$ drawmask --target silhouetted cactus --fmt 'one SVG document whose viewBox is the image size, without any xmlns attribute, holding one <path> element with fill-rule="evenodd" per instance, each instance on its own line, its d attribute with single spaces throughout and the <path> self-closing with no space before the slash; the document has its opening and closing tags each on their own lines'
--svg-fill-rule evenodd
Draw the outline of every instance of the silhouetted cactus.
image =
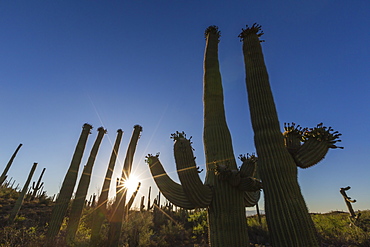
<svg viewBox="0 0 370 247">
<path fill-rule="evenodd" d="M 37 166 L 37 163 L 34 163 L 29 174 L 25 184 L 24 185 L 21 193 L 20 194 L 8 219 L 8 223 L 11 224 L 15 221 L 14 220 L 18 213 L 22 205 L 27 191 L 31 180 L 35 170 Z"/>
<path fill-rule="evenodd" d="M 42 178 L 44 173 L 46 169 L 47 168 L 43 168 L 43 169 L 38 180 L 36 184 L 35 183 L 34 181 L 32 185 L 33 192 L 31 196 L 31 200 L 35 199 L 36 196 L 38 191 L 42 188 L 44 183 L 43 182 L 41 183 Z"/>
<path fill-rule="evenodd" d="M 198 176 L 198 167 L 196 166 L 190 139 L 187 139 L 184 133 L 177 132 L 171 136 L 174 140 L 174 152 L 178 175 L 182 184 L 175 183 L 165 172 L 159 160 L 157 155 L 148 155 L 147 160 L 153 177 L 160 190 L 167 199 L 175 205 L 187 209 L 191 209 L 204 207 L 208 208 L 209 236 L 210 245 L 214 247 L 237 246 L 249 246 L 245 209 L 244 193 L 249 193 L 251 198 L 258 199 L 261 186 L 259 181 L 251 177 L 242 177 L 237 167 L 232 145 L 231 136 L 226 122 L 224 109 L 223 94 L 218 58 L 218 46 L 220 34 L 217 27 L 211 26 L 205 30 L 206 44 L 204 63 L 204 94 L 203 98 L 204 106 L 204 126 L 203 137 L 206 160 L 206 177 L 204 185 Z"/>
<path fill-rule="evenodd" d="M 92 230 L 91 231 L 91 242 L 90 240 L 91 245 L 96 246 L 100 241 L 100 233 L 101 227 L 107 215 L 107 207 L 106 209 L 111 180 L 117 157 L 123 133 L 122 129 L 118 129 L 116 139 L 112 151 L 107 169 L 100 196 L 99 197 L 96 210 L 94 210 Z"/>
<path fill-rule="evenodd" d="M 351 204 L 356 202 L 356 200 L 352 200 L 346 193 L 346 191 L 350 189 L 352 187 L 348 186 L 344 188 L 342 188 L 341 187 L 340 192 L 343 197 L 350 214 L 350 219 L 352 223 L 356 225 L 358 222 L 361 215 L 360 211 L 356 216 L 356 214 Z"/>
<path fill-rule="evenodd" d="M 57 199 L 53 208 L 46 236 L 47 240 L 46 246 L 52 246 L 55 244 L 54 239 L 58 234 L 67 210 L 77 179 L 77 175 L 86 144 L 89 135 L 92 128 L 90 124 L 85 123 L 82 128 L 83 128 L 79 139 L 69 168 L 65 177 Z"/>
<path fill-rule="evenodd" d="M 134 155 L 136 148 L 138 140 L 142 131 L 142 127 L 138 125 L 135 125 L 129 145 L 127 151 L 122 171 L 121 179 L 119 180 L 119 184 L 118 188 L 120 188 L 116 196 L 116 201 L 114 204 L 113 212 L 110 221 L 110 225 L 109 229 L 108 238 L 109 246 L 115 247 L 119 245 L 119 240 L 121 232 L 122 227 L 122 223 L 125 213 L 128 212 L 128 207 L 126 206 L 126 202 L 127 188 L 124 187 L 124 182 L 128 180 L 131 172 Z"/>
<path fill-rule="evenodd" d="M 72 203 L 69 219 L 67 226 L 67 232 L 66 241 L 68 245 L 72 245 L 78 228 L 79 223 L 87 193 L 91 178 L 92 171 L 98 151 L 104 135 L 106 131 L 102 126 L 96 130 L 98 130 L 98 134 L 90 153 L 87 163 L 84 167 L 77 189 L 76 193 L 75 198 Z"/>
<path fill-rule="evenodd" d="M 266 217 L 273 246 L 318 246 L 315 228 L 308 211 L 297 180 L 297 166 L 304 168 L 314 165 L 324 157 L 329 148 L 336 148 L 335 144 L 340 134 L 320 125 L 310 130 L 302 129 L 298 126 L 286 126 L 284 135 L 282 135 L 273 97 L 270 86 L 259 38 L 262 33 L 259 25 L 254 25 L 243 30 L 239 36 L 243 43 L 243 50 L 246 74 L 246 81 L 251 119 L 254 132 L 254 140 L 258 158 L 258 171 L 263 183 L 265 202 Z"/>
<path fill-rule="evenodd" d="M 13 161 L 22 145 L 23 144 L 19 144 L 9 161 L 6 166 L 1 176 L 0 177 L 0 185 L 2 185 L 2 184 L 5 180 L 7 176 L 7 173 L 11 166 L 13 162 Z"/>
</svg>

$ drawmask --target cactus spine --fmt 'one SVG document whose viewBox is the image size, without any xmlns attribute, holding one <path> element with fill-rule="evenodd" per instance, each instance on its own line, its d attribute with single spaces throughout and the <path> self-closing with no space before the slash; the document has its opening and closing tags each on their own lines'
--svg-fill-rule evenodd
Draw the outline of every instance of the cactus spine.
<svg viewBox="0 0 370 247">
<path fill-rule="evenodd" d="M 204 94 L 203 98 L 204 110 L 204 124 L 203 137 L 206 160 L 206 179 L 204 185 L 200 180 L 192 151 L 190 139 L 186 139 L 184 133 L 177 133 L 172 136 L 175 141 L 174 152 L 178 174 L 181 184 L 175 183 L 165 172 L 159 161 L 158 156 L 148 155 L 147 160 L 153 177 L 163 195 L 175 205 L 187 209 L 208 207 L 209 237 L 210 245 L 214 247 L 235 246 L 249 246 L 245 209 L 244 195 L 248 189 L 250 193 L 258 198 L 260 182 L 244 176 L 243 180 L 239 171 L 238 171 L 232 145 L 231 136 L 226 122 L 223 99 L 223 91 L 218 59 L 218 46 L 220 34 L 217 27 L 211 26 L 205 31 L 206 41 L 204 60 L 204 82 L 203 86 Z"/>
<path fill-rule="evenodd" d="M 315 228 L 309 214 L 297 180 L 297 166 L 304 167 L 309 167 L 321 160 L 325 155 L 329 148 L 337 148 L 334 144 L 338 136 L 337 132 L 331 133 L 331 128 L 327 129 L 321 125 L 311 131 L 307 131 L 290 126 L 284 136 L 280 131 L 280 126 L 265 64 L 259 38 L 262 34 L 259 25 L 254 25 L 243 30 L 239 36 L 243 43 L 243 50 L 246 74 L 246 82 L 251 119 L 254 132 L 254 140 L 257 153 L 259 174 L 262 180 L 264 189 L 266 217 L 273 246 L 318 246 Z M 303 138 L 305 132 L 307 139 Z M 304 144 L 300 145 L 303 140 Z"/>
<path fill-rule="evenodd" d="M 113 214 L 110 221 L 109 235 L 108 236 L 109 246 L 118 246 L 122 227 L 122 221 L 124 218 L 126 212 L 128 212 L 128 207 L 124 204 L 126 204 L 126 200 L 127 190 L 124 186 L 124 181 L 128 180 L 131 172 L 134 155 L 136 148 L 138 140 L 142 131 L 142 127 L 138 125 L 135 125 L 126 154 L 124 165 L 122 171 L 121 179 L 119 181 L 118 187 L 119 189 L 116 195 L 116 201 L 114 204 Z"/>
<path fill-rule="evenodd" d="M 117 157 L 123 133 L 122 129 L 118 129 L 116 138 L 114 146 L 111 154 L 110 159 L 106 173 L 105 180 L 104 180 L 100 196 L 99 197 L 97 207 L 94 212 L 93 219 L 94 224 L 93 224 L 91 232 L 91 239 L 90 243 L 93 245 L 97 245 L 99 243 L 101 227 L 106 217 L 107 211 L 107 207 L 106 209 L 111 180 Z"/>
<path fill-rule="evenodd" d="M 61 226 L 69 204 L 77 179 L 77 175 L 83 154 L 90 131 L 93 127 L 89 124 L 85 123 L 82 128 L 82 131 L 79 139 L 69 168 L 65 177 L 57 199 L 53 208 L 46 236 L 47 240 L 46 246 L 54 246 L 54 239 L 59 232 Z"/>
<path fill-rule="evenodd" d="M 14 220 L 20 209 L 22 205 L 27 191 L 31 180 L 35 170 L 37 166 L 37 163 L 34 163 L 29 174 L 25 184 L 24 185 L 22 191 L 19 196 L 11 213 L 8 219 L 8 223 L 10 224 L 14 222 Z"/>
<path fill-rule="evenodd" d="M 35 183 L 34 181 L 32 185 L 33 192 L 31 196 L 31 200 L 35 199 L 36 196 L 38 191 L 42 188 L 44 183 L 43 182 L 41 183 L 42 178 L 44 173 L 46 169 L 47 168 L 43 168 L 43 169 L 38 180 L 36 184 Z"/>
<path fill-rule="evenodd" d="M 2 185 L 2 184 L 5 180 L 7 176 L 7 173 L 10 168 L 10 167 L 12 164 L 14 159 L 22 145 L 23 144 L 19 144 L 9 161 L 6 166 L 6 167 L 3 172 L 1 176 L 0 177 L 0 185 Z"/>
<path fill-rule="evenodd" d="M 95 142 L 91 150 L 87 163 L 84 167 L 77 189 L 76 193 L 75 198 L 72 203 L 71 210 L 67 227 L 67 232 L 66 241 L 68 245 L 72 245 L 75 237 L 82 212 L 87 193 L 91 178 L 92 171 L 98 151 L 104 135 L 106 131 L 102 126 L 96 130 L 98 130 L 98 134 Z"/>
</svg>

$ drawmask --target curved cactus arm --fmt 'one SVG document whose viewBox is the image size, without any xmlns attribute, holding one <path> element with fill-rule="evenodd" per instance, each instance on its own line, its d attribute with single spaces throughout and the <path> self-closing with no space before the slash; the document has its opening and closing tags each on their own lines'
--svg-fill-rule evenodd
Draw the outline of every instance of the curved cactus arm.
<svg viewBox="0 0 370 247">
<path fill-rule="evenodd" d="M 316 126 L 316 127 L 304 130 L 303 137 L 303 144 L 295 153 L 291 153 L 296 163 L 296 165 L 302 168 L 307 168 L 312 166 L 316 164 L 322 160 L 325 156 L 330 148 L 334 149 L 337 148 L 344 148 L 334 145 L 341 140 L 337 140 L 341 135 L 337 131 L 333 131 L 331 127 L 327 128 L 321 123 Z"/>
<path fill-rule="evenodd" d="M 195 158 L 193 154 L 193 150 L 190 139 L 186 139 L 185 133 L 177 132 L 171 135 L 175 142 L 174 145 L 174 153 L 178 175 L 182 185 L 184 192 L 189 200 L 197 207 L 202 208 L 207 207 L 211 203 L 212 197 L 212 189 L 208 185 L 204 185 L 200 178 L 198 174 L 198 169 L 195 162 Z"/>
<path fill-rule="evenodd" d="M 254 192 L 258 190 L 262 189 L 262 182 L 258 179 L 251 177 L 245 177 L 240 179 L 240 182 L 238 186 L 238 189 L 243 191 L 250 192 Z"/>
<path fill-rule="evenodd" d="M 159 189 L 165 197 L 175 205 L 187 209 L 195 209 L 196 207 L 187 197 L 181 185 L 173 181 L 166 173 L 163 167 L 158 158 L 159 154 L 154 156 L 149 154 L 146 157 L 146 161 L 148 164 L 152 175 Z"/>
<path fill-rule="evenodd" d="M 245 207 L 254 207 L 258 202 L 260 198 L 261 194 L 261 190 L 256 190 L 258 191 L 250 192 L 245 192 L 244 195 Z"/>
</svg>

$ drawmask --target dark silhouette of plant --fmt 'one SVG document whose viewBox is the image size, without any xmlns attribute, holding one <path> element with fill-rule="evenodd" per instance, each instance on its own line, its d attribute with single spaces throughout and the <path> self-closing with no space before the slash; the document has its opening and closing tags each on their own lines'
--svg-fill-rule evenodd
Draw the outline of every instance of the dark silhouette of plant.
<svg viewBox="0 0 370 247">
<path fill-rule="evenodd" d="M 160 190 L 167 199 L 175 205 L 186 209 L 207 208 L 209 228 L 209 241 L 211 246 L 245 246 L 249 244 L 247 232 L 245 209 L 246 204 L 245 197 L 246 193 L 252 194 L 248 198 L 255 198 L 254 203 L 258 200 L 261 186 L 259 180 L 246 176 L 238 170 L 233 150 L 231 138 L 225 117 L 222 86 L 218 58 L 218 47 L 220 32 L 216 26 L 210 26 L 205 30 L 206 42 L 204 61 L 204 94 L 203 98 L 204 106 L 204 127 L 203 136 L 207 170 L 205 184 L 200 180 L 190 139 L 187 139 L 184 133 L 177 132 L 172 135 L 174 141 L 174 153 L 178 174 L 181 184 L 174 182 L 165 172 L 159 160 L 157 155 L 148 155 L 147 160 L 153 177 Z"/>
<path fill-rule="evenodd" d="M 5 180 L 7 176 L 7 173 L 11 166 L 13 162 L 13 161 L 22 145 L 23 144 L 19 144 L 19 145 L 16 149 L 6 166 L 1 176 L 0 177 L 0 185 L 2 185 L 2 184 Z"/>
<path fill-rule="evenodd" d="M 81 161 L 88 137 L 92 128 L 90 124 L 85 123 L 84 125 L 79 139 L 69 168 L 65 177 L 61 188 L 53 209 L 46 237 L 46 246 L 54 246 L 54 239 L 58 234 L 67 210 L 76 182 L 77 178 L 77 174 Z"/>
<path fill-rule="evenodd" d="M 273 246 L 318 246 L 315 228 L 308 211 L 297 180 L 297 166 L 304 168 L 310 167 L 322 160 L 330 148 L 338 148 L 335 144 L 340 134 L 320 124 L 311 129 L 303 129 L 293 124 L 286 126 L 284 136 L 280 130 L 280 126 L 264 60 L 259 38 L 263 34 L 259 25 L 255 24 L 251 27 L 246 27 L 239 36 L 243 43 L 243 50 L 246 74 L 246 82 L 251 119 L 254 132 L 254 140 L 257 153 L 259 174 L 263 183 L 266 216 Z"/>
</svg>

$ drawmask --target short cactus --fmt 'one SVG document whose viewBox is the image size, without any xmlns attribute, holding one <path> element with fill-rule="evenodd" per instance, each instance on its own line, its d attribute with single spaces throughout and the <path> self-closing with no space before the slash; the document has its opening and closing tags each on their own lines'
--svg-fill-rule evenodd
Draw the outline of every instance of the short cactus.
<svg viewBox="0 0 370 247">
<path fill-rule="evenodd" d="M 38 180 L 36 184 L 35 183 L 34 181 L 32 185 L 33 192 L 31 196 L 31 200 L 35 199 L 36 196 L 38 192 L 38 190 L 39 192 L 42 187 L 43 189 L 43 184 L 45 183 L 41 182 L 43 175 L 46 169 L 47 168 L 43 168 L 43 169 Z"/>
</svg>

